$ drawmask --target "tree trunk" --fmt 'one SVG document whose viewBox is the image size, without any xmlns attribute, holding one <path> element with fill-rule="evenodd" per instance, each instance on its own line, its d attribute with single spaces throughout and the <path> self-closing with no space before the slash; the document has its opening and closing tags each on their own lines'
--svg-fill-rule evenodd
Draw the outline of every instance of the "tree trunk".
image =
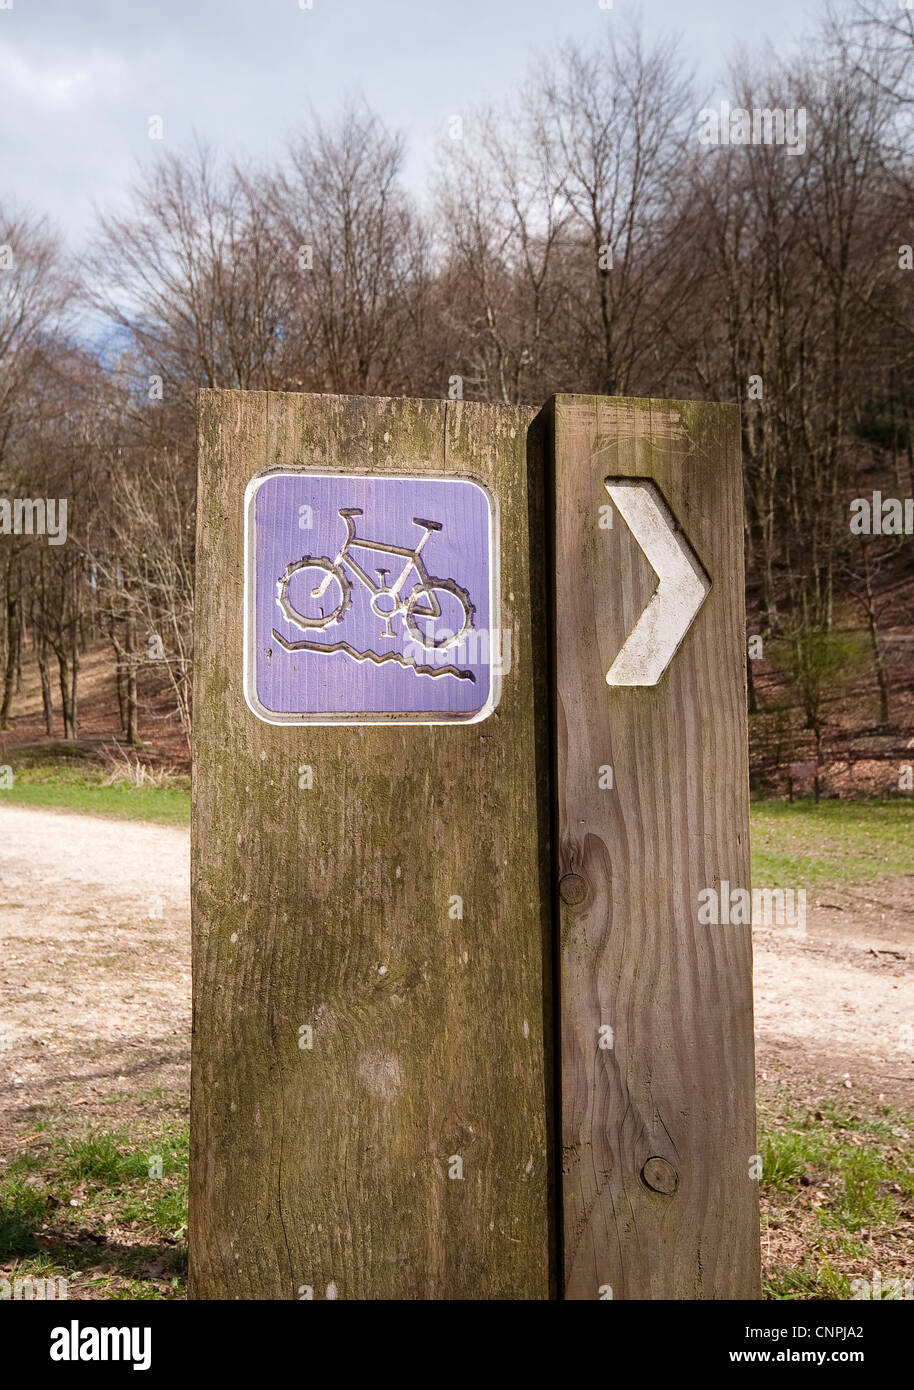
<svg viewBox="0 0 914 1390">
<path fill-rule="evenodd" d="M 136 615 L 131 611 L 126 620 L 126 722 L 125 729 L 127 742 L 134 747 L 138 740 L 137 658 L 136 653 Z"/>
<path fill-rule="evenodd" d="M 10 558 L 7 569 L 6 600 L 7 635 L 7 648 L 2 701 L 0 705 L 0 729 L 9 729 L 9 716 L 15 685 L 21 629 L 20 600 L 18 585 L 18 566 L 16 570 L 16 583 L 14 587 L 14 561 Z"/>
<path fill-rule="evenodd" d="M 880 724 L 884 727 L 889 725 L 889 692 L 885 658 L 879 642 L 878 623 L 868 549 L 865 544 L 861 546 L 863 557 L 864 593 L 863 600 L 867 621 L 880 701 Z"/>
<path fill-rule="evenodd" d="M 23 635 L 21 618 L 20 614 L 20 621 L 17 626 L 16 635 L 16 682 L 15 689 L 17 694 L 20 694 L 22 689 L 22 653 Z"/>
<path fill-rule="evenodd" d="M 51 686 L 47 656 L 47 649 L 43 638 L 39 637 L 36 640 L 36 652 L 40 678 L 44 719 L 47 736 L 52 738 L 53 732 L 53 712 L 51 692 Z"/>
<path fill-rule="evenodd" d="M 71 697 L 70 712 L 71 734 L 72 739 L 76 741 L 78 734 L 78 677 L 80 666 L 79 651 L 75 628 L 71 665 Z"/>
<path fill-rule="evenodd" d="M 123 648 L 115 633 L 115 620 L 112 620 L 110 634 L 112 645 L 114 647 L 116 662 L 115 666 L 116 686 L 121 734 L 126 735 L 127 721 L 126 671 Z"/>
<path fill-rule="evenodd" d="M 71 687 L 68 661 L 63 650 L 59 648 L 56 652 L 58 665 L 59 683 L 61 695 L 64 732 L 64 738 L 68 740 L 75 739 L 75 732 L 72 715 L 71 702 Z"/>
</svg>

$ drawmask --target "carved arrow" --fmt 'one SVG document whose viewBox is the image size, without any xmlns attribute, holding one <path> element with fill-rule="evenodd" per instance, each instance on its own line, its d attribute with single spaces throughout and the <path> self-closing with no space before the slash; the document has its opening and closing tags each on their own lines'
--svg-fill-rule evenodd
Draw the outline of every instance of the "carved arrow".
<svg viewBox="0 0 914 1390">
<path fill-rule="evenodd" d="M 677 524 L 656 486 L 649 480 L 606 480 L 605 486 L 618 512 L 624 519 L 659 580 L 657 588 L 607 672 L 606 681 L 610 686 L 652 686 L 658 683 L 683 639 L 711 587 L 711 582 Z"/>
</svg>

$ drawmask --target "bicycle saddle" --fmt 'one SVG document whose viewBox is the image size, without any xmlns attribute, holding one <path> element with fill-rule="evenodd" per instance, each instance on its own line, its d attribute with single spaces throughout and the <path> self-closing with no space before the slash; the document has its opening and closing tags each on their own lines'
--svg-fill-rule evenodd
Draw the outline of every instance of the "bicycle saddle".
<svg viewBox="0 0 914 1390">
<path fill-rule="evenodd" d="M 423 526 L 431 530 L 438 531 L 443 530 L 443 524 L 417 517 L 413 519 L 414 524 Z"/>
</svg>

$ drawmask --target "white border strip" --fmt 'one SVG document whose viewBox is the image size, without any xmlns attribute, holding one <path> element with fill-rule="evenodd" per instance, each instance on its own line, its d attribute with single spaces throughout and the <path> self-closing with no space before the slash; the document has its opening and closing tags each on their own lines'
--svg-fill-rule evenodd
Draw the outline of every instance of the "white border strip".
<svg viewBox="0 0 914 1390">
<path fill-rule="evenodd" d="M 326 725 L 333 726 L 409 724 L 424 726 L 480 723 L 499 705 L 502 690 L 501 635 L 500 523 L 497 500 L 483 482 L 472 476 L 438 471 L 415 474 L 395 474 L 353 470 L 328 471 L 321 469 L 283 467 L 267 470 L 252 477 L 245 488 L 244 503 L 243 644 L 243 691 L 246 704 L 256 717 L 268 724 L 302 726 Z M 490 576 L 489 615 L 490 689 L 486 704 L 475 714 L 441 717 L 437 712 L 309 715 L 271 712 L 261 705 L 256 693 L 256 521 L 254 502 L 260 486 L 270 478 L 300 476 L 420 482 L 428 480 L 471 483 L 484 494 L 489 512 L 489 566 Z M 499 662 L 491 662 L 493 633 L 498 637 Z"/>
</svg>

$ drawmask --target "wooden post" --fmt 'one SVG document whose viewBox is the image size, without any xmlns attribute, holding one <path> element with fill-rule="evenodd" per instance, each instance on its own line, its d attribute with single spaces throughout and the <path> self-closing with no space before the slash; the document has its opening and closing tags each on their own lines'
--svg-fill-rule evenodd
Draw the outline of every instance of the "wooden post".
<svg viewBox="0 0 914 1390">
<path fill-rule="evenodd" d="M 562 396 L 552 402 L 555 588 L 553 610 L 559 875 L 564 1296 L 570 1299 L 737 1299 L 759 1297 L 759 1244 L 750 925 L 703 925 L 714 896 L 749 887 L 748 792 L 742 505 L 738 411 L 733 406 Z M 640 621 L 657 585 L 657 568 L 669 567 L 653 609 Z M 607 487 L 620 479 L 643 480 L 634 487 Z"/>
<path fill-rule="evenodd" d="M 544 574 L 530 559 L 542 553 L 540 456 L 530 410 L 481 405 L 225 391 L 201 393 L 194 716 L 193 915 L 194 997 L 190 1243 L 192 1297 L 226 1299 L 539 1299 L 550 1295 L 549 984 L 548 750 Z M 245 700 L 245 492 L 253 476 L 272 471 L 474 478 L 495 498 L 500 514 L 500 628 L 510 633 L 510 662 L 495 711 L 476 723 L 304 725 L 265 722 Z M 284 589 L 278 572 L 266 577 L 295 612 L 314 599 L 318 585 Z M 257 648 L 253 679 L 277 652 Z"/>
</svg>

